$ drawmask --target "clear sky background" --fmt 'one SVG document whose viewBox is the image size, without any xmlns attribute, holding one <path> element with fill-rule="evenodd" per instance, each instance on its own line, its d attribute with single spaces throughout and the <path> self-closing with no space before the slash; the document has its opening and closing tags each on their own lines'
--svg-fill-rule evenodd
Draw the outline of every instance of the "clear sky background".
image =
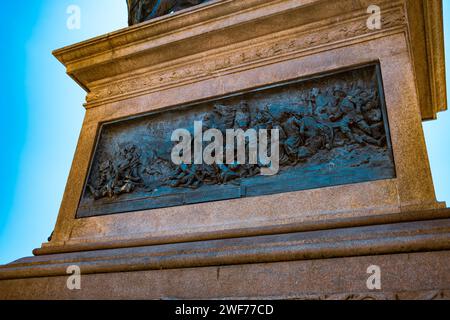
<svg viewBox="0 0 450 320">
<path fill-rule="evenodd" d="M 81 127 L 84 113 L 83 106 L 85 92 L 65 74 L 65 69 L 51 54 L 52 50 L 116 30 L 127 26 L 126 0 L 29 0 L 24 2 L 3 1 L 0 13 L 1 32 L 0 45 L 0 88 L 1 92 L 0 169 L 0 264 L 8 263 L 19 258 L 31 255 L 31 251 L 47 239 L 54 227 Z M 450 202 L 450 111 L 439 114 L 438 121 L 426 122 L 424 126 L 434 181 L 438 200 Z M 66 25 L 69 16 L 66 11 L 70 4 L 81 8 L 81 29 L 69 30 Z M 446 38 L 446 50 L 450 54 L 450 0 L 443 0 Z M 450 89 L 450 60 L 447 58 L 447 80 Z"/>
</svg>

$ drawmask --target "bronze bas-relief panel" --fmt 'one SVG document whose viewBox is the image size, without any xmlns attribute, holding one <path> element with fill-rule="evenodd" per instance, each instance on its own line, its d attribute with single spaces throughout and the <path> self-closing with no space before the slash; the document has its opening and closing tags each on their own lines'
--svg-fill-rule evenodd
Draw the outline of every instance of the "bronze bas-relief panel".
<svg viewBox="0 0 450 320">
<path fill-rule="evenodd" d="M 178 107 L 170 110 L 103 124 L 99 133 L 97 145 L 77 213 L 77 218 L 176 206 L 213 201 L 265 195 L 393 178 L 396 176 L 380 74 L 379 65 L 370 65 L 354 69 L 280 84 L 193 105 Z M 194 164 L 178 166 L 171 162 L 171 153 L 174 143 L 170 140 L 174 129 L 184 128 L 193 133 L 194 121 L 203 121 L 203 130 L 214 128 L 225 134 L 225 129 L 278 129 L 280 138 L 280 170 L 275 176 L 260 175 L 261 165 L 218 165 Z"/>
</svg>

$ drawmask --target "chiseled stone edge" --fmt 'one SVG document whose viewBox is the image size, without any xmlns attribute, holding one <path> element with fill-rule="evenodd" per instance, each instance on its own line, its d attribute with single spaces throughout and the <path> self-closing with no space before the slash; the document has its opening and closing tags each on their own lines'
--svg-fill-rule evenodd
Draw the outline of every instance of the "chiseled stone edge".
<svg viewBox="0 0 450 320">
<path fill-rule="evenodd" d="M 428 63 L 430 67 L 430 74 L 429 74 L 431 89 L 431 98 L 432 119 L 435 119 L 438 112 L 447 111 L 446 73 L 445 68 L 444 32 L 442 6 L 442 0 L 424 0 L 423 2 L 424 8 L 426 36 L 428 55 Z"/>
<path fill-rule="evenodd" d="M 229 68 L 221 69 L 225 60 L 206 74 L 187 70 L 185 75 L 182 68 L 173 78 L 169 72 L 174 64 L 180 65 L 184 61 L 183 56 L 190 62 L 194 62 L 195 51 L 184 55 L 180 53 L 178 58 L 171 62 L 153 62 L 153 58 L 139 62 L 139 65 L 125 67 L 124 62 L 137 55 L 146 55 L 165 46 L 171 47 L 184 40 L 188 45 L 190 40 L 201 35 L 207 43 L 208 34 L 233 26 L 234 21 L 254 23 L 260 19 L 270 19 L 277 14 L 287 14 L 291 11 L 314 6 L 320 7 L 322 2 L 317 0 L 303 0 L 296 2 L 288 0 L 250 0 L 244 1 L 225 0 L 211 2 L 180 13 L 159 18 L 128 28 L 114 32 L 54 51 L 54 55 L 67 67 L 67 73 L 88 92 L 86 109 L 106 103 L 118 101 L 132 96 L 153 92 L 155 88 L 164 89 L 201 80 L 206 77 L 219 76 L 223 72 L 230 72 Z M 345 11 L 336 12 L 340 19 L 318 12 L 317 21 L 312 23 L 297 22 L 295 28 L 291 26 L 275 34 L 303 29 L 322 41 L 326 32 L 322 34 L 321 28 L 328 25 L 344 33 L 349 29 L 348 40 L 369 37 L 388 35 L 393 28 L 390 21 L 393 8 L 400 9 L 403 13 L 403 19 L 395 21 L 398 31 L 408 31 L 408 27 L 416 23 L 413 19 L 419 19 L 424 25 L 424 34 L 410 40 L 410 50 L 417 59 L 416 63 L 426 62 L 428 68 L 415 68 L 418 73 L 417 85 L 427 85 L 419 81 L 430 80 L 427 87 L 422 91 L 421 107 L 423 120 L 436 118 L 436 112 L 447 110 L 442 18 L 442 0 L 420 0 L 420 4 L 412 9 L 407 5 L 410 0 L 380 1 L 384 23 L 382 30 L 360 30 L 362 34 L 352 34 L 352 28 L 345 27 L 345 23 L 364 24 L 367 18 L 365 7 L 369 2 L 363 2 L 351 12 Z M 313 52 L 315 48 L 319 48 L 325 45 L 313 42 L 310 47 L 295 49 L 300 52 Z M 132 67 L 127 77 L 131 81 L 125 85 L 120 78 L 124 76 L 128 67 Z M 229 40 L 220 47 L 228 50 L 237 43 Z M 286 55 L 273 51 L 272 63 Z M 420 51 L 415 41 L 426 42 L 425 51 Z M 249 61 L 245 61 L 232 67 L 249 68 Z M 121 67 L 108 76 L 111 63 Z M 86 74 L 96 74 L 97 80 L 83 79 Z M 329 38 L 327 43 L 339 45 L 340 40 Z M 257 57 L 254 61 L 255 67 L 258 62 L 269 63 Z M 259 36 L 248 36 L 246 41 L 256 40 Z M 142 81 L 136 81 L 132 74 L 138 74 Z M 270 41 L 270 35 L 258 39 Z M 216 49 L 210 50 L 213 60 Z M 147 78 L 151 73 L 154 77 L 151 81 Z M 199 48 L 198 53 L 205 51 Z"/>
<path fill-rule="evenodd" d="M 317 221 L 304 221 L 296 223 L 273 225 L 266 227 L 245 228 L 207 232 L 190 233 L 186 235 L 172 236 L 146 236 L 131 239 L 125 238 L 104 238 L 100 240 L 86 241 L 80 242 L 79 240 L 58 242 L 51 245 L 45 245 L 32 251 L 35 256 L 86 251 L 138 247 L 187 242 L 258 236 L 324 230 L 357 227 L 405 222 L 420 221 L 442 219 L 450 218 L 450 210 L 443 204 L 442 208 L 433 210 L 407 211 L 376 215 L 368 215 L 360 217 L 353 217 L 332 219 L 328 219 Z"/>
<path fill-rule="evenodd" d="M 450 249 L 450 218 L 424 221 L 317 231 L 217 240 L 117 249 L 92 251 L 25 258 L 0 268 L 0 280 L 55 276 L 65 275 L 68 266 L 76 264 L 81 268 L 83 274 L 169 269 L 273 262 L 383 254 L 445 250 Z"/>
<path fill-rule="evenodd" d="M 81 290 L 69 290 L 66 285 L 70 275 L 50 277 L 30 278 L 0 281 L 0 299 L 71 299 L 143 299 L 176 300 L 187 299 L 250 300 L 254 299 L 263 300 L 269 299 L 308 300 L 432 300 L 449 299 L 450 281 L 449 265 L 450 251 L 430 251 L 426 252 L 379 255 L 372 255 L 314 260 L 306 260 L 191 268 L 121 272 L 98 274 L 81 274 Z M 367 288 L 368 273 L 367 268 L 373 265 L 379 266 L 381 271 L 381 290 L 371 290 Z"/>
<path fill-rule="evenodd" d="M 205 59 L 201 53 L 198 57 L 191 56 L 183 62 L 170 63 L 170 67 L 159 70 L 151 70 L 138 75 L 115 81 L 109 80 L 105 83 L 98 86 L 94 85 L 87 97 L 86 108 L 91 108 L 101 104 L 146 94 L 153 92 L 181 86 L 194 82 L 202 81 L 216 77 L 270 64 L 292 58 L 292 56 L 316 50 L 321 47 L 331 44 L 339 45 L 343 40 L 350 41 L 369 33 L 366 25 L 367 17 L 365 13 L 356 19 L 335 24 L 331 27 L 322 27 L 312 32 L 311 27 L 291 30 L 288 35 L 277 37 L 273 35 L 266 36 L 261 39 L 253 39 L 244 44 L 240 43 L 236 48 L 222 48 L 216 53 Z M 382 32 L 385 34 L 394 29 L 405 26 L 406 18 L 400 6 L 384 12 L 382 17 L 383 29 L 379 32 L 370 32 L 371 36 Z"/>
</svg>

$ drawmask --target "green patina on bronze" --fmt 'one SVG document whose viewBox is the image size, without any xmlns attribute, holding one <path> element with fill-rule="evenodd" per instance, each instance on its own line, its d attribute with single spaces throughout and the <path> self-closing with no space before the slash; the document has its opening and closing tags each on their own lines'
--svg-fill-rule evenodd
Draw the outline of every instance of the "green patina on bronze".
<svg viewBox="0 0 450 320">
<path fill-rule="evenodd" d="M 128 9 L 129 17 L 129 26 L 139 23 L 174 12 L 188 8 L 211 0 L 127 0 Z"/>
</svg>

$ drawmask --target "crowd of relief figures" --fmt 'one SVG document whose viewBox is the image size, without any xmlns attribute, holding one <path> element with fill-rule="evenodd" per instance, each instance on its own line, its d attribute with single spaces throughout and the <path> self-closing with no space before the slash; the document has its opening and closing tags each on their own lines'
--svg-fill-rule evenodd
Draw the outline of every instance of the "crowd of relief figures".
<svg viewBox="0 0 450 320">
<path fill-rule="evenodd" d="M 173 110 L 106 125 L 102 130 L 84 195 L 92 203 L 103 198 L 108 202 L 136 197 L 149 196 L 160 196 L 177 193 L 181 190 L 207 190 L 212 186 L 245 186 L 238 197 L 247 196 L 245 189 L 260 188 L 258 192 L 249 192 L 254 195 L 296 190 L 395 177 L 379 77 L 374 66 L 363 68 L 262 89 L 210 102 L 205 102 L 194 106 L 180 107 Z M 213 128 L 225 134 L 227 129 L 240 129 L 244 131 L 251 129 L 279 129 L 279 158 L 280 170 L 276 177 L 260 176 L 261 164 L 242 164 L 236 161 L 228 164 L 190 164 L 174 165 L 171 159 L 171 150 L 175 144 L 171 141 L 171 133 L 178 128 L 185 128 L 193 132 L 193 122 L 202 120 L 204 131 Z"/>
</svg>

